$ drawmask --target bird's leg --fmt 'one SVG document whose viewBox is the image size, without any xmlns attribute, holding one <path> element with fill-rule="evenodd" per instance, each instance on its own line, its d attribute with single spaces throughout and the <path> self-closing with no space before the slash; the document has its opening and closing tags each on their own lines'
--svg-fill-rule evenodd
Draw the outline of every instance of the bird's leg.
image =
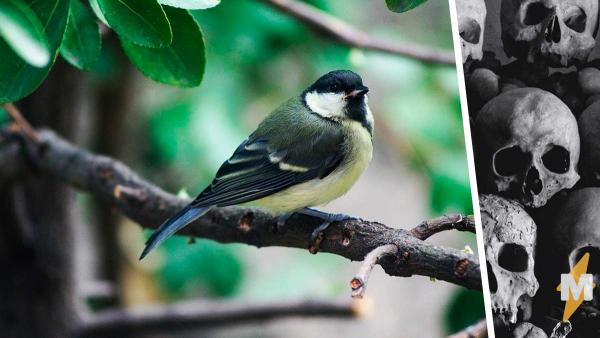
<svg viewBox="0 0 600 338">
<path fill-rule="evenodd" d="M 309 242 L 309 250 L 312 254 L 316 254 L 319 250 L 320 244 L 325 237 L 325 231 L 331 223 L 336 222 L 348 220 L 357 220 L 358 218 L 354 217 L 344 214 L 337 214 L 329 213 L 310 208 L 304 208 L 297 211 L 298 213 L 319 218 L 325 221 L 314 229 L 310 237 Z"/>
<path fill-rule="evenodd" d="M 295 212 L 287 212 L 289 213 L 284 213 L 277 216 L 276 221 L 276 227 L 275 231 L 278 233 L 282 233 L 284 228 L 287 221 L 294 213 Z"/>
<path fill-rule="evenodd" d="M 350 220 L 362 220 L 356 217 L 344 214 L 339 214 L 329 213 L 315 209 L 306 207 L 298 210 L 295 212 L 297 213 L 319 218 L 331 223 L 336 222 Z"/>
</svg>

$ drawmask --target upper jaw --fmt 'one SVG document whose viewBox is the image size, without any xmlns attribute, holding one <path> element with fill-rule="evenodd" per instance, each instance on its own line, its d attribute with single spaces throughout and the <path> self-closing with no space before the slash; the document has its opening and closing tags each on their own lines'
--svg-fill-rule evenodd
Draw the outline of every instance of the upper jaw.
<svg viewBox="0 0 600 338">
<path fill-rule="evenodd" d="M 363 85 L 360 85 L 350 92 L 345 95 L 344 98 L 346 100 L 358 97 L 364 96 L 369 90 L 369 88 Z"/>
</svg>

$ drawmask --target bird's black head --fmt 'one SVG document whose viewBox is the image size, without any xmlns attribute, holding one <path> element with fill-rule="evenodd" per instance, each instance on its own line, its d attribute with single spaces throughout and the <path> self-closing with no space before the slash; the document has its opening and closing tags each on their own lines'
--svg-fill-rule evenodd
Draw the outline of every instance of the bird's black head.
<svg viewBox="0 0 600 338">
<path fill-rule="evenodd" d="M 338 70 L 327 73 L 321 77 L 303 92 L 302 97 L 304 103 L 312 112 L 329 119 L 341 121 L 348 119 L 358 121 L 371 132 L 372 130 L 372 117 L 367 104 L 367 93 L 369 89 L 363 85 L 361 77 L 357 74 L 348 70 Z"/>
<path fill-rule="evenodd" d="M 306 90 L 307 92 L 328 93 L 340 93 L 349 94 L 357 90 L 356 96 L 364 95 L 368 92 L 368 88 L 363 85 L 361 76 L 349 70 L 334 70 L 322 76 L 316 81 Z"/>
</svg>

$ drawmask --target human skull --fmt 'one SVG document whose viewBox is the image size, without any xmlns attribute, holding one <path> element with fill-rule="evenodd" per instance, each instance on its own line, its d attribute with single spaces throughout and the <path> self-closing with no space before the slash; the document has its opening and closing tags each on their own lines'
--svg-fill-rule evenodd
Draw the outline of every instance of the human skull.
<svg viewBox="0 0 600 338">
<path fill-rule="evenodd" d="M 493 310 L 496 323 L 507 327 L 517 322 L 517 315 L 520 314 L 520 320 L 527 320 L 531 315 L 531 299 L 537 292 L 539 285 L 534 273 L 534 248 L 536 241 L 536 224 L 518 202 L 493 195 L 480 195 L 481 215 L 490 289 Z"/>
<path fill-rule="evenodd" d="M 513 329 L 511 333 L 511 338 L 548 338 L 547 334 L 540 328 L 528 322 L 522 322 Z"/>
<path fill-rule="evenodd" d="M 483 39 L 487 9 L 484 0 L 457 0 L 456 3 L 458 15 L 459 33 L 461 41 L 462 58 L 463 64 L 470 58 L 473 60 L 479 60 L 483 57 L 483 52 L 482 48 L 483 44 Z"/>
<path fill-rule="evenodd" d="M 501 12 L 502 38 L 506 54 L 531 62 L 542 60 L 555 67 L 564 67 L 584 63 L 595 45 L 595 38 L 598 26 L 598 0 L 503 0 Z"/>
<path fill-rule="evenodd" d="M 591 188 L 586 188 L 570 193 L 558 211 L 552 228 L 553 242 L 553 247 L 559 257 L 562 257 L 563 261 L 561 262 L 564 273 L 570 271 L 585 253 L 589 253 L 590 257 L 588 263 L 587 273 L 592 274 L 596 285 L 600 285 L 600 188 L 595 187 Z M 594 297 L 590 304 L 597 309 L 600 309 L 600 288 L 596 287 L 594 290 Z"/>
<path fill-rule="evenodd" d="M 478 164 L 484 166 L 477 171 L 487 175 L 481 178 L 487 181 L 492 191 L 518 199 L 524 205 L 535 208 L 543 206 L 559 190 L 571 188 L 580 179 L 576 170 L 579 159 L 579 137 L 577 122 L 567 106 L 551 93 L 535 88 L 519 88 L 502 93 L 491 100 L 480 110 L 475 122 L 475 130 L 478 140 Z"/>
<path fill-rule="evenodd" d="M 581 171 L 585 181 L 590 184 L 597 185 L 600 183 L 600 101 L 596 101 L 586 109 L 583 112 L 579 118 L 578 122 L 581 141 Z"/>
</svg>

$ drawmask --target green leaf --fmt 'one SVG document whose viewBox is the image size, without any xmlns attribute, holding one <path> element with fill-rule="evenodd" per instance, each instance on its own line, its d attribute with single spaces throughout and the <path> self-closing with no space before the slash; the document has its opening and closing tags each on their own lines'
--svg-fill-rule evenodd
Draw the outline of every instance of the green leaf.
<svg viewBox="0 0 600 338">
<path fill-rule="evenodd" d="M 205 65 L 205 48 L 202 33 L 197 23 L 187 10 L 165 7 L 164 9 L 171 23 L 173 32 L 173 40 L 170 46 L 159 48 L 149 48 L 136 45 L 123 39 L 121 43 L 127 55 L 134 65 L 146 76 L 156 81 L 180 87 L 194 87 L 199 85 L 203 77 Z"/>
<path fill-rule="evenodd" d="M 36 15 L 46 33 L 50 54 L 50 63 L 43 68 L 37 68 L 29 65 L 14 53 L 10 47 L 5 42 L 0 40 L 0 55 L 2 60 L 0 63 L 0 103 L 13 102 L 18 100 L 28 95 L 38 87 L 46 76 L 52 65 L 55 59 L 66 28 L 69 6 L 69 0 L 27 0 L 25 1 Z"/>
<path fill-rule="evenodd" d="M 172 34 L 169 22 L 161 6 L 154 0 L 97 0 L 100 9 L 112 29 L 121 37 L 128 40 L 132 43 L 147 47 L 160 47 L 170 45 L 172 38 Z"/>
<path fill-rule="evenodd" d="M 206 9 L 214 7 L 219 4 L 221 0 L 157 0 L 161 4 L 179 8 L 190 9 Z"/>
<path fill-rule="evenodd" d="M 47 65 L 50 60 L 50 50 L 47 39 L 44 33 L 44 28 L 35 14 L 22 0 L 6 0 L 0 2 L 0 34 L 5 40 L 15 53 L 32 66 L 39 67 L 43 67 Z"/>
<path fill-rule="evenodd" d="M 71 0 L 68 23 L 60 50 L 61 55 L 70 63 L 77 68 L 84 70 L 89 70 L 94 66 L 99 57 L 101 46 L 101 41 L 99 27 L 94 15 L 78 0 Z"/>
<path fill-rule="evenodd" d="M 428 0 L 386 0 L 386 2 L 388 9 L 394 12 L 400 13 L 408 11 L 426 2 Z"/>
<path fill-rule="evenodd" d="M 109 27 L 111 27 L 110 26 L 107 21 L 99 7 L 98 0 L 89 0 L 89 3 L 92 10 L 98 19 L 102 21 L 103 23 Z"/>
</svg>

